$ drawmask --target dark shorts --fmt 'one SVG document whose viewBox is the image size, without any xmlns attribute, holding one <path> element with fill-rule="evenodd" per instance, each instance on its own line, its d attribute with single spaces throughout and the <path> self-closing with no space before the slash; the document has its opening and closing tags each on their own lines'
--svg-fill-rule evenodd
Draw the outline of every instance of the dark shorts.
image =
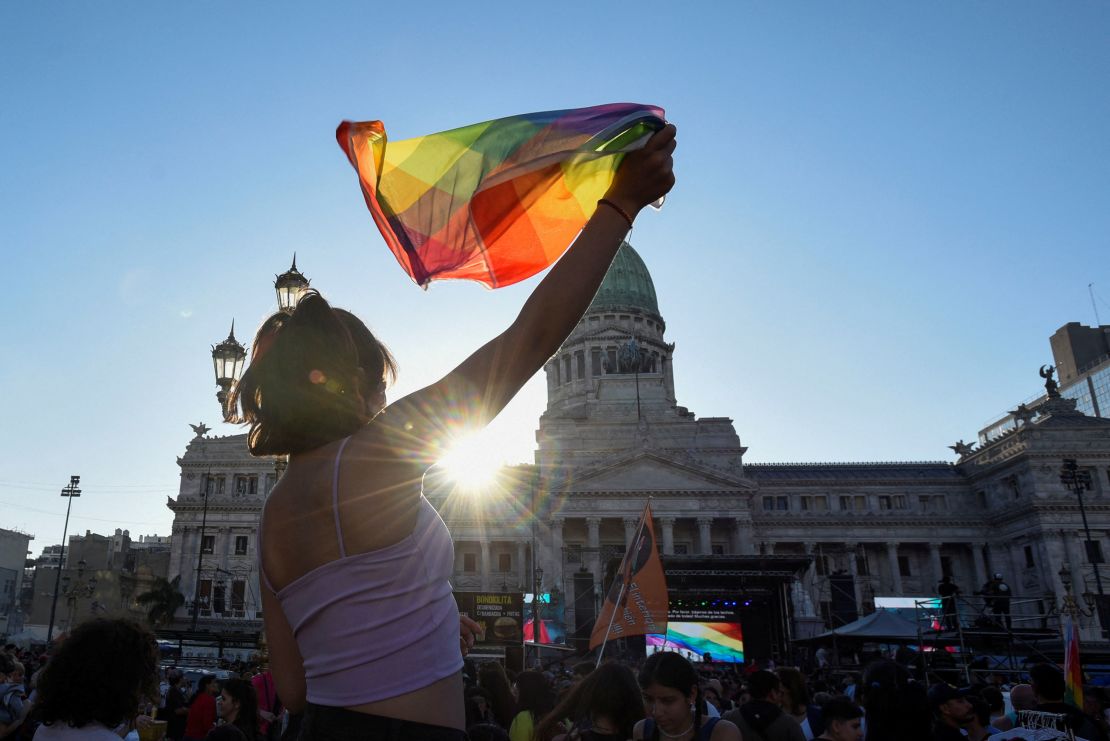
<svg viewBox="0 0 1110 741">
<path fill-rule="evenodd" d="M 341 708 L 317 705 L 308 703 L 303 718 L 297 741 L 467 741 L 467 736 L 462 730 L 362 713 Z"/>
</svg>

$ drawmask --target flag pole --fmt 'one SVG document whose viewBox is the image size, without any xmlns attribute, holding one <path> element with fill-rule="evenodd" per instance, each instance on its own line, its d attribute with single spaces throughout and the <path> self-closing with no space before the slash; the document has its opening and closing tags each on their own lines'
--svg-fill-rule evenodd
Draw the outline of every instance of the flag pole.
<svg viewBox="0 0 1110 741">
<path fill-rule="evenodd" d="M 614 604 L 614 608 L 611 617 L 603 642 L 600 648 L 595 669 L 600 666 L 611 629 L 625 589 L 625 585 L 622 580 L 621 586 Z"/>
</svg>

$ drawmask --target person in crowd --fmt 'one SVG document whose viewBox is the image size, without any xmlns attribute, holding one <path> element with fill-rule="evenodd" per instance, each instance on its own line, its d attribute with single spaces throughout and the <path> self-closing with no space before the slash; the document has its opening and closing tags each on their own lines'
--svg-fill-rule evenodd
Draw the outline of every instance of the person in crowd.
<svg viewBox="0 0 1110 741">
<path fill-rule="evenodd" d="M 1062 672 L 1052 664 L 1043 663 L 1033 666 L 1029 673 L 1033 693 L 1037 703 L 1034 710 L 1065 715 L 1068 728 L 1078 736 L 1091 741 L 1106 741 L 1106 737 L 1098 726 L 1078 708 L 1064 702 L 1066 683 Z"/>
<path fill-rule="evenodd" d="M 1037 701 L 1031 685 L 1026 683 L 1020 683 L 1012 686 L 1010 692 L 1010 703 L 1012 710 L 1006 713 L 1005 717 L 1006 721 L 1010 723 L 1010 728 L 1017 728 L 1020 724 L 1020 712 L 1024 710 L 1032 710 L 1036 707 Z"/>
<path fill-rule="evenodd" d="M 716 677 L 707 681 L 702 684 L 702 697 L 705 698 L 705 710 L 709 715 L 710 718 L 720 718 L 720 713 L 725 702 L 723 697 L 724 689 Z"/>
<path fill-rule="evenodd" d="M 492 719 L 507 731 L 510 727 L 517 710 L 517 703 L 512 691 L 512 687 L 502 665 L 492 661 L 481 664 L 478 669 L 478 684 L 489 696 Z"/>
<path fill-rule="evenodd" d="M 445 524 L 420 490 L 423 475 L 459 436 L 487 425 L 561 345 L 592 300 L 636 213 L 671 190 L 675 128 L 668 124 L 640 150 L 626 155 L 607 194 L 570 248 L 540 282 L 510 327 L 439 381 L 387 406 L 385 392 L 395 367 L 390 355 L 365 325 L 352 314 L 335 310 L 317 292 L 307 291 L 291 314 L 277 313 L 264 322 L 255 339 L 251 363 L 229 399 L 249 426 L 248 447 L 255 456 L 290 455 L 287 469 L 267 499 L 259 527 L 263 611 L 273 673 L 279 696 L 291 712 L 306 711 L 300 735 L 307 739 L 363 737 L 388 732 L 399 738 L 464 739 L 465 714 L 460 644 L 481 628 L 473 621 L 461 620 L 452 594 L 453 544 Z"/>
<path fill-rule="evenodd" d="M 221 693 L 215 675 L 203 675 L 198 682 L 197 689 L 189 703 L 184 737 L 185 741 L 202 741 L 214 726 L 218 715 L 215 697 Z"/>
<path fill-rule="evenodd" d="M 636 723 L 633 736 L 634 741 L 659 741 L 664 738 L 670 741 L 740 741 L 741 735 L 735 724 L 728 720 L 707 717 L 702 710 L 703 700 L 700 696 L 698 674 L 689 661 L 676 652 L 664 651 L 653 654 L 645 661 L 637 678 L 648 717 Z"/>
<path fill-rule="evenodd" d="M 537 671 L 527 670 L 516 676 L 517 711 L 509 728 L 510 741 L 533 741 L 535 728 L 539 721 L 552 710 L 555 700 L 553 691 L 544 675 Z"/>
<path fill-rule="evenodd" d="M 1004 696 L 999 688 L 994 685 L 986 685 L 979 692 L 979 696 L 987 703 L 989 711 L 989 717 L 987 725 L 991 726 L 999 730 L 1011 730 L 1013 726 L 1006 716 Z"/>
<path fill-rule="evenodd" d="M 937 586 L 937 593 L 941 599 L 941 603 L 944 627 L 949 630 L 956 630 L 958 625 L 957 599 L 961 589 L 952 580 L 951 575 L 944 575 L 942 579 Z"/>
<path fill-rule="evenodd" d="M 23 721 L 26 710 L 30 708 L 25 706 L 25 689 L 23 681 L 24 676 L 23 665 L 6 652 L 0 652 L 0 738 L 14 736 L 17 729 Z"/>
<path fill-rule="evenodd" d="M 990 724 L 990 704 L 979 695 L 973 694 L 968 696 L 968 700 L 972 708 L 972 716 L 963 729 L 970 741 L 982 741 L 1000 730 Z"/>
<path fill-rule="evenodd" d="M 822 733 L 823 727 L 821 709 L 818 705 L 812 703 L 805 676 L 799 669 L 790 667 L 783 667 L 775 671 L 782 684 L 781 699 L 780 703 L 783 710 L 799 724 L 806 740 L 809 741 Z"/>
<path fill-rule="evenodd" d="M 805 736 L 798 721 L 782 709 L 783 689 L 779 678 L 773 671 L 761 670 L 750 675 L 748 682 L 751 700 L 737 709 L 726 714 L 725 719 L 730 720 L 738 727 L 743 738 L 749 741 L 805 741 Z"/>
<path fill-rule="evenodd" d="M 582 681 L 594 671 L 595 667 L 594 662 L 584 661 L 582 662 L 576 663 L 572 669 L 572 681 L 577 684 Z"/>
<path fill-rule="evenodd" d="M 823 724 L 822 732 L 815 738 L 825 741 L 862 741 L 864 737 L 862 726 L 862 720 L 864 712 L 853 700 L 844 696 L 837 696 L 829 699 L 820 707 Z"/>
<path fill-rule="evenodd" d="M 207 734 L 204 741 L 256 741 L 258 737 L 258 710 L 255 689 L 250 681 L 239 678 L 232 678 L 225 682 L 221 692 L 221 701 L 219 705 L 219 714 L 223 723 Z"/>
<path fill-rule="evenodd" d="M 973 707 L 968 698 L 968 690 L 958 689 L 942 681 L 931 686 L 928 692 L 928 699 L 934 715 L 933 736 L 934 741 L 963 741 L 966 737 L 963 731 L 974 719 Z"/>
<path fill-rule="evenodd" d="M 631 669 L 614 662 L 607 662 L 576 684 L 554 710 L 541 720 L 535 732 L 535 741 L 626 741 L 633 736 L 635 724 L 644 717 L 644 707 L 636 677 Z"/>
<path fill-rule="evenodd" d="M 259 733 L 262 738 L 278 737 L 277 731 L 280 730 L 282 708 L 280 700 L 277 695 L 271 672 L 267 669 L 262 669 L 251 677 L 250 681 L 255 691 L 257 702 L 259 721 Z M 275 732 L 271 734 L 271 725 L 275 725 Z"/>
<path fill-rule="evenodd" d="M 182 741 L 185 731 L 186 723 L 189 712 L 189 705 L 186 688 L 187 680 L 182 672 L 172 669 L 167 676 L 169 687 L 167 691 L 165 708 L 160 712 L 158 717 L 167 721 L 166 737 L 172 741 Z"/>
<path fill-rule="evenodd" d="M 1012 593 L 1010 587 L 1005 581 L 1001 573 L 994 573 L 990 579 L 975 593 L 986 597 L 986 607 L 992 611 L 996 623 L 1007 630 L 1012 630 L 1011 609 L 1011 603 Z"/>
<path fill-rule="evenodd" d="M 508 736 L 506 728 L 498 723 L 493 713 L 489 693 L 481 687 L 473 686 L 467 688 L 465 693 L 466 701 L 466 730 L 471 741 L 494 741 L 494 739 L 508 741 Z"/>
<path fill-rule="evenodd" d="M 866 741 L 928 741 L 932 736 L 932 715 L 925 687 L 913 679 L 911 673 L 905 666 L 890 660 L 884 659 L 872 663 L 866 667 L 863 676 L 860 701 L 865 710 Z"/>
<path fill-rule="evenodd" d="M 150 719 L 138 717 L 141 705 L 158 693 L 158 650 L 154 635 L 145 627 L 131 620 L 98 618 L 85 621 L 70 631 L 38 678 L 34 714 L 40 724 L 34 732 L 33 741 L 118 741 L 123 733 L 116 731 Z"/>
</svg>

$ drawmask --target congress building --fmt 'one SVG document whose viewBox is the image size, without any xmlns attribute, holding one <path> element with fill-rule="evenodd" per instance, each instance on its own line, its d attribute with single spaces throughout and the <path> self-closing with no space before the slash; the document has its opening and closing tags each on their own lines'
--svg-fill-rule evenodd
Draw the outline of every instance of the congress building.
<svg viewBox="0 0 1110 741">
<path fill-rule="evenodd" d="M 538 421 L 536 462 L 507 468 L 489 497 L 460 497 L 449 482 L 430 477 L 425 493 L 440 510 L 455 539 L 455 590 L 542 594 L 557 609 L 570 646 L 589 635 L 599 604 L 648 502 L 672 597 L 723 603 L 739 611 L 754 656 L 780 656 L 792 641 L 869 613 L 892 597 L 928 598 L 945 575 L 969 596 L 998 572 L 1013 591 L 1015 619 L 1044 620 L 1057 612 L 1069 588 L 1080 606 L 1098 601 L 1094 569 L 1104 553 L 1110 521 L 1110 420 L 1078 411 L 1075 399 L 1059 393 L 1049 373 L 1044 396 L 1017 409 L 974 444 L 957 443 L 955 462 L 745 464 L 743 445 L 731 418 L 694 415 L 675 394 L 675 352 L 648 268 L 632 247 L 625 244 L 585 316 L 545 368 L 548 405 Z M 274 461 L 249 457 L 244 434 L 214 438 L 202 425 L 180 458 L 181 492 L 167 503 L 174 513 L 170 578 L 179 574 L 187 600 L 177 623 L 202 631 L 216 628 L 257 634 L 261 623 L 256 545 L 258 519 L 265 498 L 281 473 Z M 1065 459 L 1074 459 L 1079 480 L 1090 479 L 1083 496 L 1091 544 L 1086 539 L 1078 498 L 1060 476 Z M 1084 609 L 1078 619 L 1087 643 L 1104 640 L 1097 609 Z"/>
</svg>

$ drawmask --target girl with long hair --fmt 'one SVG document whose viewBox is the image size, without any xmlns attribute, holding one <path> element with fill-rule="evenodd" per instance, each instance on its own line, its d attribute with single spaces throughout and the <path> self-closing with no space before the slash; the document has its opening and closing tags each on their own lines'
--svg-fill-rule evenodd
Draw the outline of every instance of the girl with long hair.
<svg viewBox="0 0 1110 741">
<path fill-rule="evenodd" d="M 517 700 L 517 711 L 509 730 L 510 741 L 533 741 L 535 728 L 539 721 L 551 711 L 555 703 L 554 692 L 544 675 L 537 671 L 524 671 L 516 676 Z"/>
<path fill-rule="evenodd" d="M 700 696 L 698 674 L 689 661 L 676 652 L 658 652 L 647 658 L 638 677 L 647 717 L 636 724 L 633 736 L 634 741 L 741 741 L 740 731 L 733 723 L 704 715 L 704 705 Z"/>
<path fill-rule="evenodd" d="M 541 721 L 535 732 L 536 741 L 626 741 L 632 737 L 635 724 L 644 718 L 644 706 L 634 673 L 628 667 L 612 662 L 602 665 L 573 687 L 555 709 Z M 562 723 L 569 720 L 569 731 Z"/>
<path fill-rule="evenodd" d="M 450 587 L 455 552 L 448 529 L 421 491 L 422 477 L 458 436 L 486 425 L 557 350 L 590 304 L 636 213 L 671 190 L 675 128 L 667 125 L 636 152 L 626 155 L 608 192 L 576 240 L 535 289 L 511 327 L 471 355 L 443 379 L 387 406 L 385 391 L 396 367 L 382 344 L 356 316 L 333 309 L 317 292 L 307 292 L 291 315 L 274 314 L 255 337 L 252 361 L 230 398 L 249 427 L 248 447 L 255 456 L 289 455 L 288 468 L 267 499 L 258 531 L 264 620 L 276 690 L 291 713 L 304 712 L 301 739 L 341 739 L 387 735 L 397 739 L 455 740 L 466 737 L 461 644 L 480 627 L 460 618 Z"/>
<path fill-rule="evenodd" d="M 508 731 L 516 714 L 517 704 L 512 692 L 512 687 L 502 665 L 494 661 L 489 661 L 480 665 L 478 669 L 478 685 L 488 694 L 491 712 L 494 720 L 503 728 Z"/>
<path fill-rule="evenodd" d="M 250 680 L 234 678 L 226 681 L 222 689 L 219 712 L 224 724 L 217 727 L 206 736 L 205 741 L 256 741 L 258 737 L 257 694 Z"/>
</svg>

